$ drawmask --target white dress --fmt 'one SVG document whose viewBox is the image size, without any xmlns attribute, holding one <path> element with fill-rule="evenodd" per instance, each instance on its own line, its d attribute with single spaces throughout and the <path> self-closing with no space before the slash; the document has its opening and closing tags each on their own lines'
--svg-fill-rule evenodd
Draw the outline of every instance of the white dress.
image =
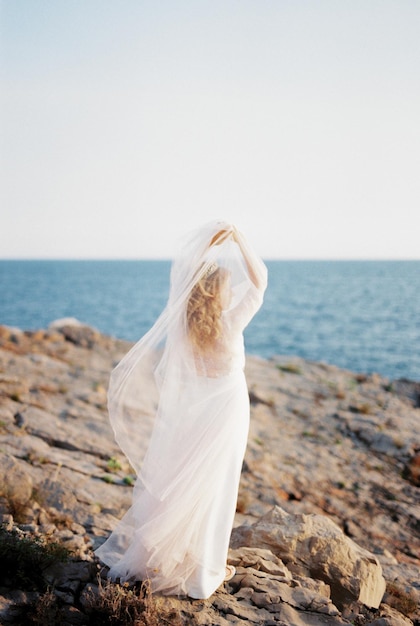
<svg viewBox="0 0 420 626">
<path fill-rule="evenodd" d="M 123 581 L 150 579 L 152 590 L 166 594 L 187 595 L 194 598 L 208 598 L 224 580 L 229 541 L 236 508 L 237 494 L 249 427 L 249 398 L 244 372 L 244 355 L 243 330 L 261 305 L 265 282 L 258 288 L 249 280 L 239 288 L 240 297 L 234 298 L 233 306 L 223 313 L 223 332 L 217 347 L 203 369 L 196 354 L 191 357 L 190 346 L 181 344 L 179 334 L 174 345 L 167 339 L 165 356 L 160 358 L 155 369 L 159 399 L 152 432 L 134 490 L 132 506 L 107 540 L 95 553 L 110 567 L 109 577 Z"/>
</svg>

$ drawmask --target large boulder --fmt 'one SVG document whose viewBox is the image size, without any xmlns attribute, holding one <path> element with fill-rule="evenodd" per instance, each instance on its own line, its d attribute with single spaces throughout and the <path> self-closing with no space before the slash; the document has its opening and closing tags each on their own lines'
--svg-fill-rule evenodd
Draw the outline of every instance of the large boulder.
<svg viewBox="0 0 420 626">
<path fill-rule="evenodd" d="M 322 581 L 292 574 L 280 559 L 268 549 L 242 547 L 229 552 L 229 563 L 236 566 L 236 574 L 230 585 L 235 591 L 234 595 L 217 597 L 217 607 L 224 612 L 238 615 L 237 611 L 242 607 L 247 613 L 240 614 L 251 623 L 273 623 L 292 624 L 296 626 L 313 626 L 318 624 L 337 626 L 347 623 L 341 620 L 339 611 L 330 598 L 330 588 Z M 249 605 L 244 607 L 244 600 Z"/>
<path fill-rule="evenodd" d="M 265 548 L 270 550 L 284 562 L 290 570 L 325 582 L 331 587 L 331 598 L 339 608 L 356 601 L 372 608 L 378 608 L 384 595 L 386 585 L 381 566 L 375 555 L 360 547 L 344 534 L 338 526 L 327 517 L 319 515 L 289 514 L 279 507 L 275 508 L 251 526 L 241 526 L 233 530 L 231 548 L 238 548 L 242 546 Z"/>
</svg>

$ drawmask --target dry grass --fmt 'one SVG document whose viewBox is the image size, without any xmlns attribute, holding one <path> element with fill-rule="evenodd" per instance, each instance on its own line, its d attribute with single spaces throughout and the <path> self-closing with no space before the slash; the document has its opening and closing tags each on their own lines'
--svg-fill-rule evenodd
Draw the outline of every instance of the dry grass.
<svg viewBox="0 0 420 626">
<path fill-rule="evenodd" d="M 99 590 L 95 593 L 91 588 L 88 592 L 86 606 L 89 617 L 89 624 L 95 626 L 183 626 L 184 622 L 181 616 L 173 609 L 165 607 L 162 599 L 154 597 L 151 591 L 150 584 L 147 580 L 138 587 L 130 588 L 128 584 L 121 585 L 108 581 L 104 583 L 99 578 Z"/>
<path fill-rule="evenodd" d="M 416 611 L 418 604 L 417 597 L 413 591 L 407 592 L 399 585 L 393 582 L 387 584 L 387 589 L 386 589 L 388 596 L 386 599 L 387 604 L 388 604 L 400 612 L 407 616 L 409 616 Z"/>
<path fill-rule="evenodd" d="M 43 594 L 31 605 L 22 607 L 22 611 L 21 618 L 25 620 L 24 622 L 25 626 L 57 626 L 62 623 L 61 615 L 57 599 L 52 591 L 48 590 Z"/>
</svg>

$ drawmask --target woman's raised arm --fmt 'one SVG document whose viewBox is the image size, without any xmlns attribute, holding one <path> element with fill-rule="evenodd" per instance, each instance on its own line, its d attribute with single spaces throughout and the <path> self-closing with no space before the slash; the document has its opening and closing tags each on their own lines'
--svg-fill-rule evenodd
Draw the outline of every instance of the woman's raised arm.
<svg viewBox="0 0 420 626">
<path fill-rule="evenodd" d="M 232 234 L 232 238 L 238 245 L 246 264 L 249 276 L 254 285 L 259 289 L 265 289 L 267 282 L 267 271 L 265 266 L 261 260 L 249 246 L 248 246 L 246 241 L 242 234 L 233 226 Z"/>
</svg>

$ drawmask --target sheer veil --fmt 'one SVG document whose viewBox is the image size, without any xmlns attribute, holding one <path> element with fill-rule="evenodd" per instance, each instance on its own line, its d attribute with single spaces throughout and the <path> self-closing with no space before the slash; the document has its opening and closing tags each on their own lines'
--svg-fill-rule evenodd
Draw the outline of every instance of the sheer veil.
<svg viewBox="0 0 420 626">
<path fill-rule="evenodd" d="M 182 463 L 182 450 L 188 449 L 188 442 L 183 439 L 187 433 L 182 429 L 190 407 L 203 392 L 202 385 L 227 379 L 236 358 L 243 359 L 242 331 L 261 304 L 266 282 L 266 268 L 240 232 L 236 231 L 237 243 L 230 236 L 218 243 L 212 240 L 221 230 L 233 233 L 233 225 L 222 221 L 214 221 L 186 235 L 172 264 L 169 297 L 165 308 L 150 331 L 133 347 L 112 372 L 108 397 L 109 413 L 116 440 L 137 474 L 140 482 L 160 498 L 164 498 L 168 488 L 161 465 L 167 462 Z M 230 276 L 230 293 L 223 311 L 225 326 L 230 329 L 225 342 L 222 333 L 217 354 L 210 357 L 197 354 L 190 341 L 187 316 L 188 304 L 193 287 L 203 277 L 213 272 L 216 268 L 224 268 Z M 179 459 L 171 458 L 174 442 L 179 442 Z M 142 464 L 147 451 L 147 463 Z M 232 325 L 239 330 L 232 333 Z M 250 268 L 255 279 L 250 278 Z"/>
</svg>

